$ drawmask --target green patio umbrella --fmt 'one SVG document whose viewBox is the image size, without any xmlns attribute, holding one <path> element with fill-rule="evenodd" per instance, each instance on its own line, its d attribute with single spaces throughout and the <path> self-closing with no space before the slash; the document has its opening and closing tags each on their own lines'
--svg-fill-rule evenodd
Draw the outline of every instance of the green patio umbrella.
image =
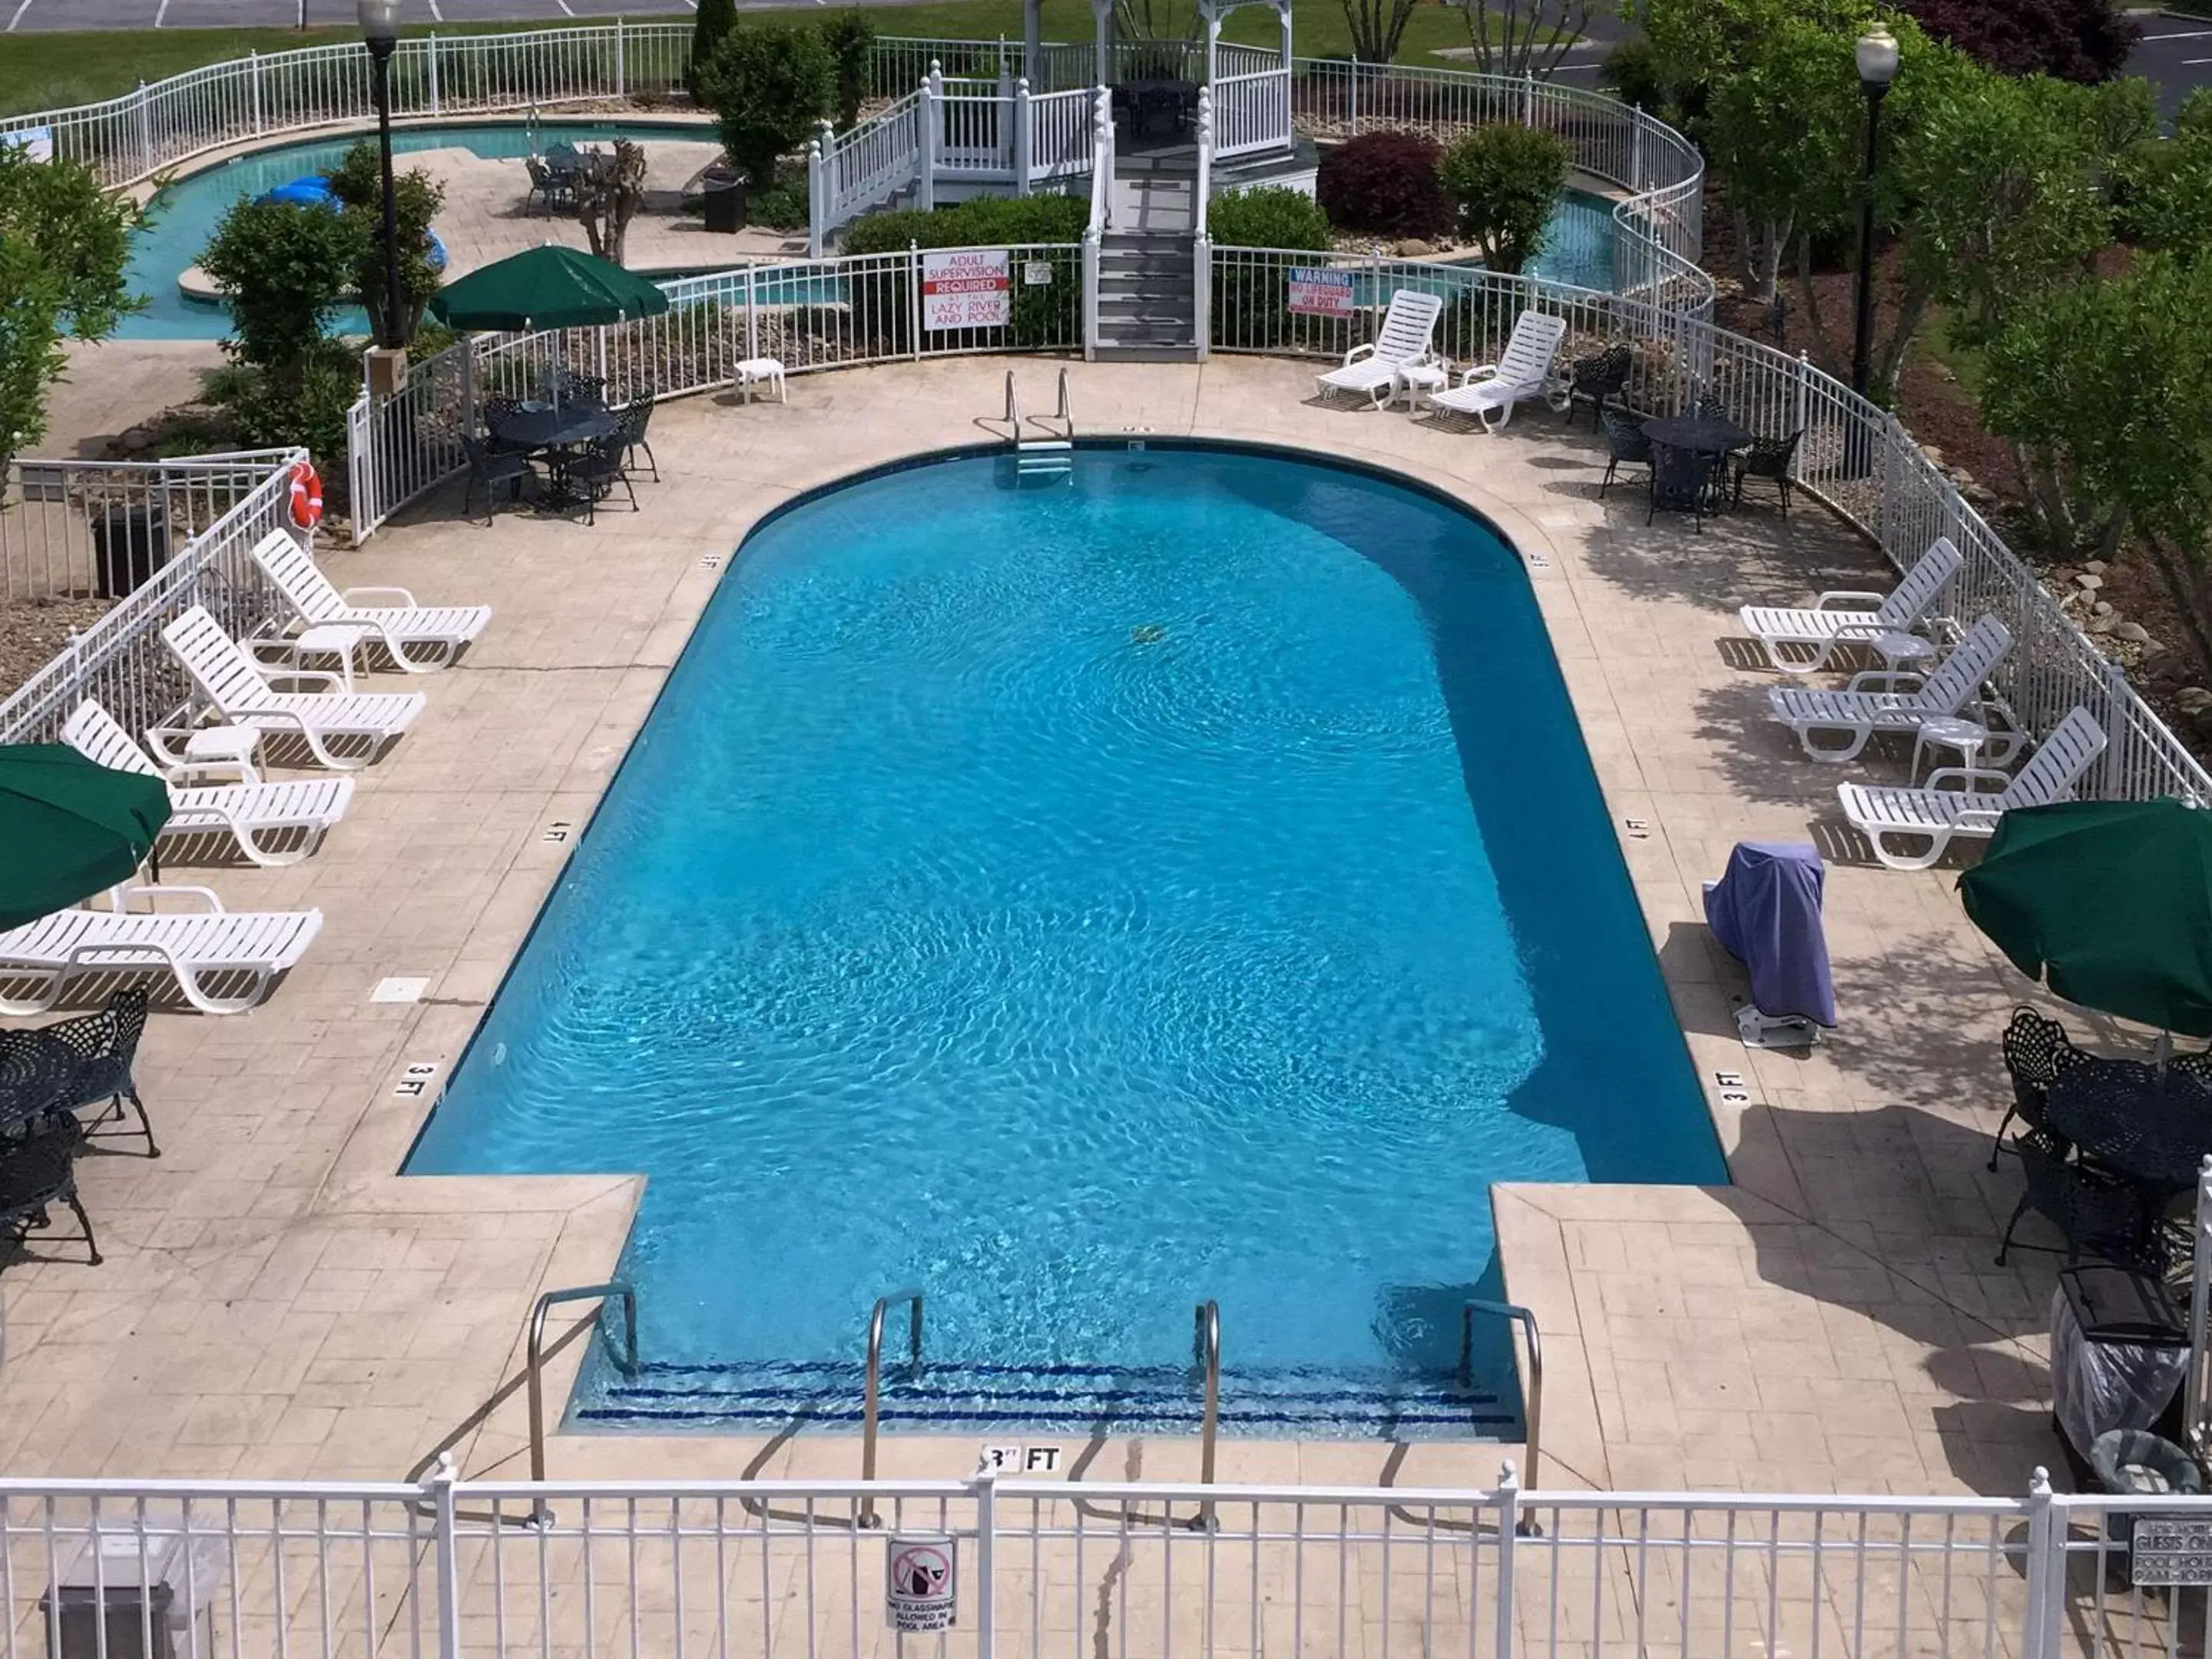
<svg viewBox="0 0 2212 1659">
<path fill-rule="evenodd" d="M 2212 1037 L 2212 812 L 2166 799 L 2146 802 L 2087 801 L 2015 810 L 2004 814 L 1983 860 L 1959 882 L 1967 915 L 2022 972 L 2075 1004 L 2172 1032 Z"/>
<path fill-rule="evenodd" d="M 171 815 L 167 787 L 158 776 L 106 769 L 64 744 L 0 744 L 0 846 L 8 854 L 0 863 L 0 930 L 56 912 L 131 877 L 149 854 L 156 835 Z"/>
<path fill-rule="evenodd" d="M 506 331 L 602 325 L 664 313 L 669 309 L 667 296 L 652 282 L 610 262 L 572 248 L 548 243 L 482 267 L 444 287 L 429 302 L 432 313 L 453 329 L 475 331 Z"/>
</svg>

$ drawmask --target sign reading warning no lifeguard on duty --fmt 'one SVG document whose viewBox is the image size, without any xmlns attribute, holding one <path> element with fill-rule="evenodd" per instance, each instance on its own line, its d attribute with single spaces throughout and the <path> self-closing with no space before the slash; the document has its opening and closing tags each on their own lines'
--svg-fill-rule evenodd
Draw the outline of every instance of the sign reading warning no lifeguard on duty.
<svg viewBox="0 0 2212 1659">
<path fill-rule="evenodd" d="M 924 328 L 930 331 L 1006 326 L 1010 321 L 1012 283 L 1009 253 L 1004 249 L 933 252 L 922 253 L 922 307 Z"/>
<path fill-rule="evenodd" d="M 890 1629 L 901 1634 L 948 1631 L 955 1626 L 957 1606 L 955 1541 L 949 1536 L 895 1535 L 887 1540 L 886 1618 Z"/>
</svg>

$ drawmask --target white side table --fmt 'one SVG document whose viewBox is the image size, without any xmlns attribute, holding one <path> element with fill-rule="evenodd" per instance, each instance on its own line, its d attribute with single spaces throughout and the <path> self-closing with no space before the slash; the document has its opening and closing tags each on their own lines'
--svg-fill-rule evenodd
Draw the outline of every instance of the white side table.
<svg viewBox="0 0 2212 1659">
<path fill-rule="evenodd" d="M 1936 645 L 1923 636 L 1893 629 L 1876 635 L 1867 641 L 1869 649 L 1882 659 L 1885 670 L 1892 673 L 1917 671 L 1932 660 L 1938 653 Z"/>
<path fill-rule="evenodd" d="M 262 781 L 258 763 L 258 749 L 262 732 L 256 727 L 218 726 L 194 729 L 187 737 L 181 750 L 184 760 L 195 765 L 224 764 L 236 768 L 241 783 L 251 785 Z"/>
<path fill-rule="evenodd" d="M 1428 363 L 1397 365 L 1394 368 L 1392 376 L 1393 397 L 1402 394 L 1409 411 L 1417 409 L 1422 395 L 1443 389 L 1449 385 L 1451 366 L 1448 361 L 1440 359 Z"/>
<path fill-rule="evenodd" d="M 354 692 L 354 656 L 370 636 L 363 628 L 343 623 L 309 626 L 298 634 L 254 642 L 257 651 L 272 653 L 288 667 L 298 669 L 305 657 L 336 657 L 340 663 L 339 678 L 345 693 Z"/>
<path fill-rule="evenodd" d="M 1916 783 L 1920 776 L 1923 750 L 1929 746 L 1954 750 L 1960 757 L 1960 764 L 1970 769 L 1975 767 L 1981 750 L 1990 736 L 1984 725 L 1960 717 L 1942 717 L 1922 722 L 1917 733 L 1911 757 L 1910 776 Z"/>
<path fill-rule="evenodd" d="M 788 403 L 785 367 L 780 361 L 771 358 L 754 358 L 742 361 L 736 365 L 733 373 L 733 387 L 740 392 L 744 403 L 750 404 L 755 386 L 765 384 L 775 391 L 780 403 Z"/>
</svg>

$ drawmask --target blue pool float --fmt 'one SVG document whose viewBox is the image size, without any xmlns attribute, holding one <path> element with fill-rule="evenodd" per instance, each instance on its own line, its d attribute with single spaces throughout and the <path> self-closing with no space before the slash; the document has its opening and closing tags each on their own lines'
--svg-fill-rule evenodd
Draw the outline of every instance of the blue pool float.
<svg viewBox="0 0 2212 1659">
<path fill-rule="evenodd" d="M 261 200 L 306 206 L 323 205 L 335 207 L 337 203 L 325 176 L 313 175 L 294 179 L 267 191 Z"/>
</svg>

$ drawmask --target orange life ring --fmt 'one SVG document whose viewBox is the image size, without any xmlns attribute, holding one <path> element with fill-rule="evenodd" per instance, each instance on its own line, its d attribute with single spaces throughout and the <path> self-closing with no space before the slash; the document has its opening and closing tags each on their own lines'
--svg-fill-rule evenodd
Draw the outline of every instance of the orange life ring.
<svg viewBox="0 0 2212 1659">
<path fill-rule="evenodd" d="M 291 477 L 291 514 L 295 525 L 310 531 L 318 526 L 324 512 L 321 487 L 319 477 L 311 463 L 302 462 L 295 466 Z"/>
</svg>

